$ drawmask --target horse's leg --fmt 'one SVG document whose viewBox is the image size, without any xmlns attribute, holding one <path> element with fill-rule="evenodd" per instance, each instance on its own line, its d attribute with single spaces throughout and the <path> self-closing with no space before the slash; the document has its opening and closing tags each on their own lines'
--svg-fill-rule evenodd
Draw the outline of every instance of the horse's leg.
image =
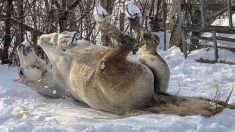
<svg viewBox="0 0 235 132">
<path fill-rule="evenodd" d="M 140 17 L 140 12 L 136 6 L 132 3 L 128 3 L 127 6 L 127 12 L 130 14 L 127 14 L 131 26 L 142 38 L 144 42 L 143 43 L 144 45 L 140 48 L 139 53 L 140 55 L 139 60 L 144 64 L 150 68 L 154 75 L 154 81 L 155 93 L 159 95 L 170 95 L 164 92 L 167 92 L 169 80 L 170 76 L 170 72 L 169 68 L 167 64 L 162 58 L 156 51 L 156 49 L 160 41 L 159 37 L 156 34 L 152 33 L 145 28 L 139 23 Z M 132 12 L 129 12 L 128 10 L 129 8 L 128 7 L 132 7 Z M 133 9 L 134 6 L 136 10 L 133 10 Z"/>
<path fill-rule="evenodd" d="M 110 18 L 108 14 L 105 9 L 101 6 L 100 5 L 95 8 L 94 14 L 98 29 L 103 33 L 106 35 L 111 37 L 117 41 L 117 45 L 115 45 L 115 49 L 114 47 L 115 52 L 120 52 L 120 56 L 119 54 L 118 57 L 126 58 L 126 57 L 134 47 L 136 40 L 133 38 L 121 32 L 121 31 L 111 24 L 109 20 Z"/>
<path fill-rule="evenodd" d="M 70 65 L 72 61 L 72 57 L 61 49 L 61 48 L 58 47 L 58 33 L 53 33 L 49 34 L 45 34 L 39 37 L 38 44 L 43 50 L 47 55 L 49 59 L 52 64 L 53 68 L 52 69 L 52 78 L 56 86 L 65 90 L 67 89 L 67 87 L 66 83 L 68 82 L 67 80 L 69 76 L 68 72 L 69 74 Z"/>
<path fill-rule="evenodd" d="M 118 42 L 117 45 L 106 54 L 100 61 L 96 70 L 96 79 L 101 90 L 108 99 L 112 105 L 120 107 L 120 109 L 124 109 L 123 111 L 132 109 L 138 105 L 142 104 L 142 101 L 146 100 L 152 97 L 154 92 L 153 87 L 153 76 L 150 70 L 145 65 L 130 62 L 126 59 L 127 55 L 133 50 L 136 40 L 129 36 L 124 34 L 114 26 L 108 22 L 108 15 L 104 9 L 100 6 L 97 8 L 103 11 L 96 10 L 94 15 L 96 20 L 98 29 L 105 34 L 113 38 Z M 127 100 L 133 100 L 128 102 Z"/>
</svg>

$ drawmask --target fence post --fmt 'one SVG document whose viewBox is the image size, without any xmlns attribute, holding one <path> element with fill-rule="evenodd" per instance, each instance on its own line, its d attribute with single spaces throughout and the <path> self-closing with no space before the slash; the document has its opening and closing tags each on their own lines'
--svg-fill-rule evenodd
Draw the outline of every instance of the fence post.
<svg viewBox="0 0 235 132">
<path fill-rule="evenodd" d="M 204 11 L 205 4 L 205 0 L 200 0 L 200 9 L 201 13 L 202 27 L 205 28 L 206 27 L 205 14 L 205 9 Z"/>
<path fill-rule="evenodd" d="M 215 30 L 212 30 L 213 38 L 214 47 L 215 57 L 215 62 L 218 62 L 219 55 L 218 54 L 218 48 L 217 43 L 216 34 Z"/>
<path fill-rule="evenodd" d="M 167 46 L 166 41 L 166 33 L 167 27 L 166 27 L 167 13 L 167 5 L 165 1 L 164 2 L 164 50 L 165 52 L 167 48 L 166 44 Z"/>
<path fill-rule="evenodd" d="M 229 28 L 232 28 L 233 26 L 232 18 L 231 7 L 231 0 L 228 0 L 227 7 L 228 5 L 228 9 L 229 21 Z"/>
</svg>

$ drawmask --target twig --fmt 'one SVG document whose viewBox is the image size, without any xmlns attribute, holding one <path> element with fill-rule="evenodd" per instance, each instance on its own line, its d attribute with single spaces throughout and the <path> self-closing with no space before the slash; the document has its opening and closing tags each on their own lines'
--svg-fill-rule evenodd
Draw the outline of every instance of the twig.
<svg viewBox="0 0 235 132">
<path fill-rule="evenodd" d="M 232 93 L 233 93 L 234 88 L 234 84 L 233 82 L 232 91 L 231 89 L 230 93 L 225 102 L 228 104 L 228 103 L 231 98 Z"/>
<path fill-rule="evenodd" d="M 177 79 L 178 87 L 179 87 L 178 92 L 173 96 L 177 96 L 180 92 L 181 88 L 179 81 Z"/>
<path fill-rule="evenodd" d="M 215 87 L 216 87 L 216 92 L 215 96 L 213 100 L 214 103 L 215 101 L 216 108 L 217 110 L 218 106 L 218 103 L 216 102 L 220 101 L 218 99 L 219 87 L 217 83 Z"/>
</svg>

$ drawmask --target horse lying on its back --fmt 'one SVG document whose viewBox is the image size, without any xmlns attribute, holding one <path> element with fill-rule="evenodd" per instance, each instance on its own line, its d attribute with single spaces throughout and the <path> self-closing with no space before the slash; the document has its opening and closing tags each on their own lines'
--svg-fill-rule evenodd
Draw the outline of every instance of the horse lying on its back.
<svg viewBox="0 0 235 132">
<path fill-rule="evenodd" d="M 128 54 L 132 51 L 136 43 L 136 39 L 124 34 L 109 22 L 109 15 L 102 6 L 96 6 L 94 13 L 97 26 L 100 31 L 118 41 L 114 48 L 89 44 L 73 45 L 71 46 L 69 42 L 65 49 L 60 42 L 60 37 L 58 33 L 46 34 L 40 36 L 38 43 L 47 55 L 53 65 L 52 74 L 53 81 L 58 87 L 67 91 L 76 99 L 86 104 L 92 108 L 96 109 L 120 114 L 129 112 L 135 110 L 143 110 L 143 109 L 154 112 L 171 114 L 184 115 L 200 114 L 206 116 L 210 116 L 220 112 L 225 108 L 235 108 L 225 102 L 219 101 L 215 102 L 220 105 L 220 109 L 214 109 L 211 107 L 210 100 L 205 98 L 172 96 L 166 93 L 168 87 L 170 72 L 166 62 L 159 56 L 155 50 L 159 42 L 159 38 L 154 34 L 150 32 L 141 26 L 138 21 L 138 16 L 135 16 L 140 12 L 134 13 L 135 15 L 129 14 L 129 20 L 131 25 L 136 32 L 140 34 L 143 40 L 143 45 L 139 52 L 139 59 L 137 60 L 128 59 Z"/>
</svg>

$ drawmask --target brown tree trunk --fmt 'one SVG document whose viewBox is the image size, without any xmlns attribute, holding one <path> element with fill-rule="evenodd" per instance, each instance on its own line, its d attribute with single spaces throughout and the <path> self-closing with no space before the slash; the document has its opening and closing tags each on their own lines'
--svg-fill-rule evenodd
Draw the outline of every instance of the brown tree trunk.
<svg viewBox="0 0 235 132">
<path fill-rule="evenodd" d="M 11 37 L 11 17 L 12 1 L 14 0 L 7 0 L 6 3 L 7 1 L 6 7 L 7 5 L 6 10 L 7 8 L 6 17 L 7 17 L 5 21 L 5 26 L 6 24 L 5 30 L 5 34 L 4 41 L 3 50 L 2 54 L 1 59 L 2 64 L 8 64 L 10 61 L 8 55 L 9 48 L 11 43 L 12 38 Z"/>
<path fill-rule="evenodd" d="M 160 28 L 159 22 L 162 20 L 160 20 L 161 16 L 160 11 L 161 10 L 162 0 L 158 0 L 157 3 L 156 11 L 155 11 L 154 15 L 155 16 L 150 18 L 151 22 L 151 27 L 152 31 L 158 31 Z"/>
<path fill-rule="evenodd" d="M 19 22 L 17 26 L 17 28 L 20 30 L 15 33 L 15 37 L 16 39 L 14 43 L 13 50 L 12 49 L 10 56 L 9 54 L 9 58 L 12 63 L 12 64 L 16 64 L 17 65 L 18 63 L 16 55 L 17 55 L 16 50 L 18 45 L 24 41 L 24 24 L 23 26 L 24 18 L 23 1 L 18 1 L 17 5 L 18 9 L 17 7 L 19 14 L 18 13 L 19 18 Z"/>
<path fill-rule="evenodd" d="M 20 27 L 19 25 L 20 29 L 20 38 L 22 39 L 20 39 L 22 43 L 24 40 L 24 24 L 23 26 L 24 20 L 24 10 L 23 1 L 21 1 L 20 4 L 19 8 L 20 10 L 20 15 L 19 13 L 20 18 L 19 16 L 20 20 Z"/>
<path fill-rule="evenodd" d="M 58 32 L 64 32 L 62 31 L 66 30 L 67 17 L 68 15 L 63 16 L 63 15 L 66 11 L 67 4 L 67 0 L 62 0 L 61 3 L 60 17 L 61 16 L 59 19 L 59 23 L 60 31 Z"/>
<path fill-rule="evenodd" d="M 125 15 L 126 14 L 122 13 L 120 15 L 120 26 L 119 24 L 120 28 L 120 31 L 124 31 L 124 25 Z"/>
<path fill-rule="evenodd" d="M 52 0 L 51 3 L 51 10 L 49 16 L 50 18 L 49 19 L 51 22 L 51 27 L 50 32 L 57 32 L 58 30 L 58 26 L 56 22 L 58 22 L 58 16 L 59 8 L 60 10 L 59 4 L 57 0 Z"/>
</svg>

